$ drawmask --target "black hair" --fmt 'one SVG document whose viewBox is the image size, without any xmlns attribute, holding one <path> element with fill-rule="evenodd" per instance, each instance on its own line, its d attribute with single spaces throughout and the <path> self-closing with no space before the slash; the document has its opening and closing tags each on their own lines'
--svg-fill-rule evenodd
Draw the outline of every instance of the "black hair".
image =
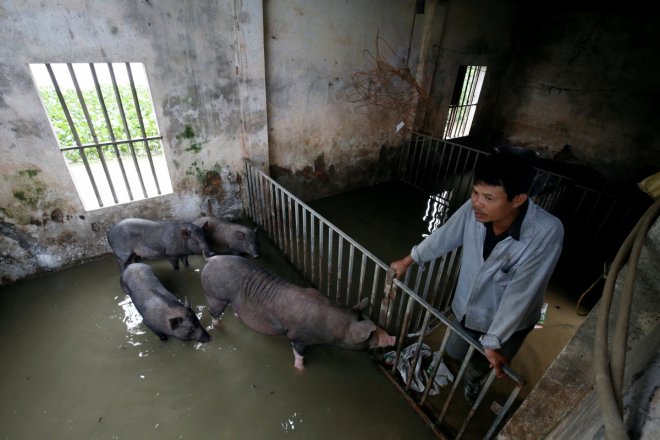
<svg viewBox="0 0 660 440">
<path fill-rule="evenodd" d="M 530 189 L 535 173 L 532 161 L 520 155 L 497 152 L 482 158 L 478 161 L 473 180 L 474 184 L 480 183 L 492 186 L 502 186 L 507 195 L 508 200 L 512 200 L 514 196 L 521 194 L 527 194 Z"/>
</svg>

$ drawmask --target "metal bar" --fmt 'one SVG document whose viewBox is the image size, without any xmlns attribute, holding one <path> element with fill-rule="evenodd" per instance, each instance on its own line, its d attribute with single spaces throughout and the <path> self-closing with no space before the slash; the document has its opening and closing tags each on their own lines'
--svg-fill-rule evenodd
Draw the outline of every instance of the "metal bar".
<svg viewBox="0 0 660 440">
<path fill-rule="evenodd" d="M 326 292 L 328 297 L 331 297 L 332 291 L 331 287 L 332 281 L 333 276 L 334 278 L 333 267 L 333 229 L 328 227 L 328 247 L 327 270 L 327 288 Z"/>
<path fill-rule="evenodd" d="M 59 101 L 68 123 L 72 133 L 75 142 L 79 148 L 81 144 L 80 139 L 74 124 L 65 100 L 50 64 L 46 63 L 45 65 L 50 77 Z M 84 151 L 81 148 L 80 154 L 91 184 L 95 193 L 99 207 L 103 207 L 103 203 L 90 167 Z"/>
<path fill-rule="evenodd" d="M 347 283 L 346 291 L 347 301 L 350 304 L 351 293 L 353 277 L 353 273 L 354 255 L 355 248 L 353 244 L 349 243 L 349 260 L 348 264 Z M 357 300 L 355 303 L 357 304 Z"/>
<path fill-rule="evenodd" d="M 107 128 L 108 128 L 108 133 L 111 140 L 110 142 L 102 142 L 98 143 L 98 146 L 102 147 L 106 145 L 112 145 L 121 171 L 125 187 L 129 196 L 129 200 L 133 200 L 132 190 L 131 190 L 121 156 L 118 148 L 118 144 L 115 137 L 113 127 L 108 113 L 107 108 L 96 72 L 96 70 L 93 63 L 89 63 L 89 67 L 91 72 L 97 95 Z"/>
<path fill-rule="evenodd" d="M 442 357 L 446 348 L 446 345 L 451 331 L 445 330 L 445 333 L 439 349 L 439 360 L 434 366 L 429 377 L 429 381 L 426 386 L 422 396 L 420 400 L 420 405 L 424 405 L 425 402 L 428 397 L 431 387 L 436 375 L 439 368 L 442 363 Z"/>
<path fill-rule="evenodd" d="M 344 241 L 343 237 L 339 236 L 338 241 L 337 266 L 337 285 L 336 283 L 337 289 L 337 302 L 341 304 L 340 298 L 340 294 L 342 283 L 343 261 L 343 251 Z M 348 298 L 346 294 L 343 303 L 345 305 L 349 305 Z"/>
<path fill-rule="evenodd" d="M 145 131 L 143 119 L 136 88 L 131 69 L 130 63 L 126 62 L 124 67 L 126 67 L 133 98 L 138 120 L 139 126 L 143 139 L 146 138 L 146 131 Z M 148 141 L 143 141 L 143 142 L 150 166 L 155 185 L 156 185 L 157 192 L 160 196 L 161 191 L 154 165 Z"/>
<path fill-rule="evenodd" d="M 294 218 L 295 224 L 295 232 L 296 254 L 296 266 L 302 269 L 303 265 L 300 247 L 300 239 L 301 235 L 300 224 L 300 212 L 301 208 L 297 201 L 294 201 L 295 219 Z"/>
<path fill-rule="evenodd" d="M 316 227 L 315 226 L 315 221 L 316 217 L 314 213 L 310 210 L 310 219 L 311 241 L 311 252 L 310 256 L 311 266 L 311 276 L 310 278 L 312 282 L 314 282 L 315 270 L 316 263 L 315 252 L 316 247 L 315 232 Z M 318 278 L 316 284 L 318 287 Z"/>
<path fill-rule="evenodd" d="M 98 146 L 98 138 L 85 101 L 84 97 L 80 88 L 76 74 L 71 63 L 66 63 L 72 80 L 76 94 L 91 135 L 103 170 L 115 204 L 119 203 L 116 193 L 105 159 L 102 148 Z"/>
<path fill-rule="evenodd" d="M 282 251 L 285 255 L 289 252 L 290 247 L 290 243 L 288 231 L 288 221 L 286 213 L 285 194 L 281 191 L 279 191 L 279 196 L 280 220 L 280 225 L 282 237 L 282 243 L 281 247 Z"/>
<path fill-rule="evenodd" d="M 66 147 L 59 149 L 62 151 L 75 150 L 83 148 L 89 148 L 99 146 L 101 147 L 106 146 L 116 145 L 127 144 L 144 141 L 159 140 L 159 141 L 163 139 L 163 136 L 152 136 L 141 138 L 136 138 L 128 140 L 116 140 L 101 142 L 97 144 L 82 144 L 79 146 L 70 147 Z"/>
<path fill-rule="evenodd" d="M 486 440 L 493 438 L 498 427 L 501 422 L 502 422 L 508 411 L 513 404 L 521 389 L 518 385 L 512 392 L 507 400 L 505 404 L 500 411 L 496 419 L 491 426 L 484 438 Z"/>
<path fill-rule="evenodd" d="M 455 440 L 460 440 L 465 432 L 467 428 L 477 409 L 483 400 L 495 377 L 495 371 L 492 369 L 488 376 L 484 385 L 481 390 L 478 397 L 475 401 L 470 410 L 468 414 L 465 418 L 462 426 L 457 435 Z"/>
<path fill-rule="evenodd" d="M 378 290 L 378 286 L 381 269 L 378 265 L 374 264 L 374 276 L 372 284 L 372 289 L 370 301 L 369 300 L 370 306 L 370 315 L 371 317 L 376 303 L 376 297 Z"/>
<path fill-rule="evenodd" d="M 467 352 L 460 369 L 455 379 L 444 406 L 437 420 L 437 424 L 441 424 L 450 406 L 453 399 L 455 393 L 458 387 L 461 382 L 468 365 L 473 355 L 475 350 L 474 346 L 470 345 Z"/>
<path fill-rule="evenodd" d="M 308 238 L 307 215 L 307 209 L 303 207 L 302 210 L 302 219 L 303 241 L 303 272 L 308 276 L 310 280 L 314 277 L 309 273 L 308 262 L 308 254 L 307 250 Z M 313 252 L 313 244 L 310 251 Z"/>
<path fill-rule="evenodd" d="M 357 302 L 358 303 L 360 302 L 362 298 L 362 294 L 364 285 L 364 281 L 366 272 L 366 262 L 367 256 L 363 252 L 361 260 L 361 265 L 359 283 Z"/>
<path fill-rule="evenodd" d="M 324 236 L 324 223 L 319 220 L 319 251 L 318 255 L 319 259 L 318 262 L 319 272 L 318 287 L 321 291 L 323 280 L 323 266 L 324 244 L 324 240 L 323 242 Z"/>
</svg>

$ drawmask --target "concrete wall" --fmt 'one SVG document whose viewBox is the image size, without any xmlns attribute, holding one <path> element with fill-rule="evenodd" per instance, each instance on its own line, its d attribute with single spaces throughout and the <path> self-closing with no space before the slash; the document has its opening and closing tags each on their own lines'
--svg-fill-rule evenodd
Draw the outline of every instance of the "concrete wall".
<svg viewBox="0 0 660 440">
<path fill-rule="evenodd" d="M 0 210 L 1 279 L 3 284 L 32 274 L 56 269 L 108 253 L 105 231 L 120 218 L 134 216 L 149 218 L 190 220 L 198 216 L 209 197 L 218 216 L 240 216 L 242 212 L 240 177 L 243 167 L 242 158 L 249 157 L 266 170 L 268 165 L 263 42 L 263 14 L 261 1 L 111 1 L 73 1 L 50 2 L 1 0 L 0 7 Z M 174 193 L 149 200 L 85 212 L 75 190 L 31 78 L 28 63 L 97 62 L 127 62 L 145 63 L 172 181 Z M 216 170 L 220 176 L 210 187 L 204 179 L 208 170 Z"/>
<path fill-rule="evenodd" d="M 437 137 L 443 138 L 448 111 L 460 65 L 472 65 L 487 66 L 487 71 L 474 118 L 471 133 L 478 132 L 485 126 L 490 127 L 493 109 L 497 104 L 498 91 L 509 62 L 512 30 L 518 13 L 519 2 L 515 0 L 500 0 L 489 2 L 475 0 L 447 1 L 445 21 L 439 25 L 442 30 L 437 41 L 435 66 L 430 92 L 433 107 L 426 109 L 425 119 L 418 121 L 420 128 Z M 458 142 L 469 144 L 470 138 L 460 138 Z"/>
<path fill-rule="evenodd" d="M 308 200 L 371 184 L 377 175 L 381 149 L 387 150 L 400 145 L 401 137 L 394 134 L 399 114 L 384 107 L 371 106 L 366 102 L 354 102 L 360 98 L 351 82 L 355 73 L 374 71 L 377 52 L 394 68 L 410 67 L 416 73 L 419 60 L 419 37 L 413 30 L 421 28 L 429 14 L 415 15 L 415 0 L 384 2 L 377 0 L 350 1 L 344 0 L 289 1 L 265 1 L 268 111 L 271 175 L 302 198 Z M 376 47 L 377 35 L 383 39 Z"/>
<path fill-rule="evenodd" d="M 632 14 L 613 13 L 605 6 L 581 9 L 578 4 L 564 7 L 561 1 L 543 13 L 527 10 L 522 11 L 514 31 L 515 42 L 505 80 L 502 84 L 491 125 L 482 127 L 480 143 L 493 145 L 508 143 L 539 151 L 545 157 L 554 157 L 568 144 L 571 148 L 558 156 L 565 162 L 590 165 L 606 177 L 618 181 L 638 181 L 660 169 L 660 137 L 658 133 L 656 105 L 660 96 L 660 77 L 656 74 L 660 61 L 660 32 L 656 16 L 642 11 Z"/>
</svg>

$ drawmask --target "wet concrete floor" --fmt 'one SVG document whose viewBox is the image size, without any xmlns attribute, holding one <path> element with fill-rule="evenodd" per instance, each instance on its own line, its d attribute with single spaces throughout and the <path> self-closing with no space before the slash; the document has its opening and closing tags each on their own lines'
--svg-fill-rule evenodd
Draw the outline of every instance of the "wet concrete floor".
<svg viewBox="0 0 660 440">
<path fill-rule="evenodd" d="M 191 256 L 191 266 L 175 273 L 167 261 L 148 261 L 163 284 L 180 298 L 187 297 L 214 339 L 205 344 L 170 339 L 164 343 L 141 323 L 140 317 L 119 285 L 119 270 L 114 258 L 108 257 L 45 276 L 0 288 L 0 345 L 2 349 L 0 388 L 0 439 L 296 439 L 368 439 L 433 439 L 434 435 L 370 359 L 369 353 L 324 346 L 309 347 L 305 360 L 306 368 L 302 373 L 293 367 L 294 358 L 288 341 L 283 337 L 260 335 L 246 328 L 228 308 L 218 329 L 212 329 L 199 278 L 204 259 Z M 259 263 L 295 282 L 297 274 L 264 239 Z"/>
</svg>

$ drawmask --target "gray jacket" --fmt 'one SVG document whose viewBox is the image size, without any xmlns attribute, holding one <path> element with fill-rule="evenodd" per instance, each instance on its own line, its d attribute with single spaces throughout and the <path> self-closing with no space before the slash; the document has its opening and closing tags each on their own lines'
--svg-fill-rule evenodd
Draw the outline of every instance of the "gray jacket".
<svg viewBox="0 0 660 440">
<path fill-rule="evenodd" d="M 498 349 L 514 332 L 531 327 L 538 321 L 547 286 L 561 252 L 563 237 L 563 227 L 560 220 L 530 201 L 521 229 L 519 241 L 509 236 L 498 243 L 485 262 L 482 255 L 486 229 L 484 225 L 476 220 L 470 201 L 461 206 L 447 222 L 411 250 L 411 254 L 416 263 L 423 264 L 462 246 L 461 269 L 452 305 L 453 311 L 459 321 L 465 318 L 465 327 L 485 333 L 480 342 L 485 348 Z"/>
</svg>

